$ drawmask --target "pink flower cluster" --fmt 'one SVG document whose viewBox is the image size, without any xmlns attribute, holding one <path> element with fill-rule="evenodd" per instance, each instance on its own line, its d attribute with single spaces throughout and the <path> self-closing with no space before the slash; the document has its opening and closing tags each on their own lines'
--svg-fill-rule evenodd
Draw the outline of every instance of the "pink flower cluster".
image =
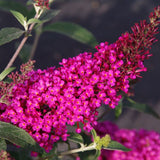
<svg viewBox="0 0 160 160">
<path fill-rule="evenodd" d="M 118 129 L 118 127 L 110 122 L 101 122 L 103 123 L 98 123 L 98 124 L 95 129 L 100 136 L 102 136 L 108 133 L 110 134 L 111 132 L 112 139 L 113 139 L 119 142 L 125 146 L 131 149 L 132 150 L 128 152 L 118 151 L 112 151 L 102 150 L 101 157 L 100 155 L 99 160 L 160 160 L 160 134 L 154 131 L 148 131 L 143 129 L 139 130 L 138 130 Z"/>
<path fill-rule="evenodd" d="M 43 70 L 32 71 L 27 74 L 28 79 L 15 84 L 13 88 L 8 90 L 8 94 L 11 95 L 8 100 L 10 102 L 8 105 L 4 104 L 0 105 L 0 121 L 10 122 L 24 129 L 43 147 L 48 151 L 53 148 L 53 143 L 58 141 L 61 138 L 64 142 L 68 136 L 67 131 L 67 125 L 72 125 L 77 124 L 77 133 L 81 133 L 81 128 L 79 127 L 79 123 L 83 123 L 83 129 L 89 132 L 92 128 L 92 126 L 97 124 L 96 117 L 98 114 L 97 110 L 101 105 L 103 103 L 114 109 L 121 98 L 123 93 L 127 93 L 130 86 L 129 81 L 140 76 L 140 71 L 147 71 L 143 64 L 144 59 L 150 57 L 149 52 L 145 50 L 149 48 L 154 41 L 154 35 L 156 32 L 157 28 L 149 24 L 143 23 L 139 26 L 140 30 L 133 29 L 133 34 L 125 33 L 115 43 L 110 45 L 106 42 L 96 46 L 97 52 L 93 54 L 86 52 L 75 57 L 67 59 L 63 59 L 61 63 L 62 66 L 56 69 L 50 68 Z M 140 37 L 144 35 L 144 38 Z M 134 26 L 138 27 L 138 25 Z"/>
</svg>

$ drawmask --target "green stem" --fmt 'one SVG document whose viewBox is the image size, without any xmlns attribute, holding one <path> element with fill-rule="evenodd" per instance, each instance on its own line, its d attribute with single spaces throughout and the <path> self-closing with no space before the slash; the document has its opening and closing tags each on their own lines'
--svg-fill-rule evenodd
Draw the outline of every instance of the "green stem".
<svg viewBox="0 0 160 160">
<path fill-rule="evenodd" d="M 39 40 L 41 34 L 42 26 L 41 24 L 36 32 L 35 38 L 33 44 L 30 54 L 29 59 L 31 59 L 31 61 L 34 57 L 35 53 Z"/>
<path fill-rule="evenodd" d="M 59 155 L 61 156 L 64 156 L 70 154 L 81 152 L 92 150 L 94 150 L 96 147 L 96 143 L 94 143 L 90 146 L 87 146 L 87 147 L 83 145 L 82 144 L 81 148 L 75 149 L 68 151 L 63 152 Z"/>
<path fill-rule="evenodd" d="M 13 65 L 13 63 L 17 57 L 22 48 L 26 41 L 27 41 L 28 37 L 25 36 L 22 40 L 19 46 L 14 54 L 7 65 L 5 69 L 5 70 L 9 68 Z"/>
<path fill-rule="evenodd" d="M 57 157 L 62 158 L 64 156 L 77 153 L 80 152 L 88 151 L 91 150 L 95 150 L 96 148 L 96 143 L 91 144 L 93 145 L 86 146 L 83 144 L 82 143 L 80 148 L 67 151 L 59 153 L 59 156 Z M 48 160 L 50 158 L 54 158 L 54 155 L 50 155 L 48 156 L 47 156 L 43 158 L 42 157 L 38 159 L 41 160 Z"/>
</svg>

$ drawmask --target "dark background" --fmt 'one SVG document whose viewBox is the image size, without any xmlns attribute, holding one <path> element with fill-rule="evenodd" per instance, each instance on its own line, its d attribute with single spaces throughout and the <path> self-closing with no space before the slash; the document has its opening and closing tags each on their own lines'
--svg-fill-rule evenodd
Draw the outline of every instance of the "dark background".
<svg viewBox="0 0 160 160">
<path fill-rule="evenodd" d="M 53 22 L 60 21 L 74 22 L 86 28 L 92 32 L 95 36 L 98 42 L 102 42 L 107 41 L 111 43 L 115 42 L 119 36 L 126 31 L 130 31 L 131 26 L 133 26 L 135 22 L 139 22 L 141 20 L 146 19 L 148 20 L 149 13 L 157 6 L 160 5 L 160 1 L 156 0 L 131 0 L 133 1 L 125 0 L 57 0 L 53 4 L 52 8 L 60 9 L 61 11 L 58 16 L 54 18 Z M 56 33 L 51 33 L 47 32 L 41 35 L 34 59 L 36 60 L 36 68 L 40 68 L 43 69 L 52 66 L 57 66 L 61 59 L 75 56 L 86 51 L 94 51 L 94 49 L 86 45 L 82 44 L 67 37 Z M 139 102 L 146 103 L 150 105 L 160 114 L 160 76 L 159 72 L 160 68 L 160 33 L 157 37 L 159 41 L 153 45 L 151 52 L 154 55 L 145 63 L 149 70 L 143 74 L 143 78 L 136 84 L 135 91 L 135 95 L 134 99 Z M 130 128 L 140 128 L 153 129 L 157 131 L 160 131 L 159 123 L 160 121 L 149 115 L 137 112 L 138 111 L 125 110 L 116 123 L 121 127 Z M 15 50 L 15 41 L 4 45 L 0 47 L 0 57 L 1 71 L 3 70 L 12 56 Z M 6 12 L 0 11 L 0 29 L 4 27 L 20 27 L 16 19 L 10 14 Z M 15 66 L 19 66 L 21 62 L 18 57 L 14 64 Z M 26 42 L 33 43 L 34 32 L 32 37 Z M 19 0 L 19 2 L 25 3 L 27 0 Z M 109 118 L 113 119 L 113 117 L 105 117 Z"/>
</svg>

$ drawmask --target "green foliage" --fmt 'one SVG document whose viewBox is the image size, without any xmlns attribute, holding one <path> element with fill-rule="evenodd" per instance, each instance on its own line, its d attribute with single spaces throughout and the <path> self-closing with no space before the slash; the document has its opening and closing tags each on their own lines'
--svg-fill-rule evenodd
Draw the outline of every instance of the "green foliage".
<svg viewBox="0 0 160 160">
<path fill-rule="evenodd" d="M 41 24 L 43 22 L 38 19 L 32 18 L 27 21 L 27 25 L 34 23 L 38 23 Z"/>
<path fill-rule="evenodd" d="M 59 160 L 57 152 L 57 143 L 55 143 L 53 148 L 49 153 L 43 152 L 44 153 L 40 156 L 44 159 L 49 160 L 53 160 L 54 157 L 54 160 Z"/>
<path fill-rule="evenodd" d="M 36 13 L 34 8 L 31 8 L 28 12 L 28 14 L 26 15 L 28 19 L 33 18 L 34 17 Z"/>
<path fill-rule="evenodd" d="M 116 106 L 115 111 L 115 117 L 117 118 L 121 115 L 123 107 L 123 102 L 122 104 L 123 100 L 123 97 L 119 102 L 118 106 Z"/>
<path fill-rule="evenodd" d="M 69 140 L 75 142 L 76 143 L 83 144 L 84 142 L 83 137 L 79 134 L 73 132 L 68 134 L 70 134 L 70 136 L 68 138 Z"/>
<path fill-rule="evenodd" d="M 34 2 L 34 0 L 28 0 L 26 3 L 26 5 L 32 5 Z"/>
<path fill-rule="evenodd" d="M 133 100 L 129 98 L 127 98 L 127 99 L 129 103 L 126 104 L 125 107 L 137 110 L 137 111 L 149 114 L 153 116 L 158 119 L 160 119 L 160 116 L 157 112 L 156 114 L 156 110 L 155 112 L 149 105 L 138 103 Z"/>
<path fill-rule="evenodd" d="M 11 72 L 15 69 L 15 67 L 11 67 L 9 68 L 4 70 L 0 75 L 0 81 L 1 81 Z"/>
<path fill-rule="evenodd" d="M 27 18 L 25 17 L 19 12 L 11 10 L 11 12 L 14 16 L 20 23 L 25 29 L 27 32 L 28 28 L 28 25 L 35 23 L 39 23 L 39 24 L 43 22 L 38 19 L 32 18 L 27 21 Z"/>
<path fill-rule="evenodd" d="M 96 153 L 94 158 L 96 159 L 100 156 L 101 152 L 101 150 L 96 150 Z"/>
<path fill-rule="evenodd" d="M 24 25 L 25 30 L 27 30 L 27 18 L 23 16 L 24 15 L 19 12 L 12 10 L 11 11 L 11 12 L 14 16 L 20 23 L 23 27 Z"/>
<path fill-rule="evenodd" d="M 9 123 L 3 122 L 0 121 L 0 138 L 5 139 L 11 142 L 12 143 L 17 145 L 23 148 L 31 148 L 31 149 L 36 151 L 39 152 L 43 152 L 42 150 L 32 137 L 24 130 L 13 125 Z"/>
<path fill-rule="evenodd" d="M 67 36 L 82 43 L 89 45 L 92 47 L 94 47 L 98 44 L 95 38 L 91 32 L 84 28 L 79 25 L 73 23 L 65 22 L 57 22 L 52 24 L 46 25 L 43 29 L 43 31 L 47 31 L 56 32 Z"/>
<path fill-rule="evenodd" d="M 94 141 L 96 139 L 97 135 L 96 131 L 93 129 L 92 128 L 91 133 L 92 134 Z"/>
<path fill-rule="evenodd" d="M 123 145 L 116 141 L 111 141 L 108 146 L 109 147 L 103 147 L 103 149 L 112 150 L 118 150 L 125 151 L 129 151 L 131 150 L 127 148 Z"/>
<path fill-rule="evenodd" d="M 43 12 L 39 19 L 42 21 L 43 21 L 43 23 L 47 22 L 53 19 L 56 15 L 60 13 L 60 11 L 59 10 L 55 10 L 49 9 L 51 10 L 47 10 Z"/>
<path fill-rule="evenodd" d="M 92 143 L 92 141 L 91 136 L 86 134 L 83 132 L 81 132 L 81 135 L 83 138 L 85 145 L 88 145 Z"/>
<path fill-rule="evenodd" d="M 131 150 L 127 148 L 123 145 L 116 141 L 112 141 L 109 135 L 107 133 L 104 137 L 100 138 L 99 135 L 98 137 L 96 132 L 93 128 L 93 130 L 91 130 L 92 135 L 94 139 L 94 143 L 96 143 L 96 150 L 101 150 L 101 148 L 109 150 L 118 150 L 125 151 L 129 151 Z M 98 154 L 97 152 L 96 155 Z"/>
<path fill-rule="evenodd" d="M 2 150 L 6 150 L 7 149 L 7 145 L 5 140 L 4 139 L 0 139 L 0 153 L 1 151 Z"/>
<path fill-rule="evenodd" d="M 9 152 L 14 159 L 15 157 L 15 160 L 33 160 L 30 156 L 30 151 L 28 150 L 27 149 L 14 147 L 14 148 L 15 149 L 10 151 L 9 149 Z"/>
<path fill-rule="evenodd" d="M 0 30 L 0 46 L 4 44 L 12 41 L 13 40 L 17 39 L 21 36 L 23 35 L 24 31 L 18 28 L 10 27 L 6 27 L 8 28 L 4 28 Z"/>
<path fill-rule="evenodd" d="M 23 14 L 23 15 L 27 15 L 28 13 L 28 11 L 25 6 L 21 3 L 14 0 L 0 0 L 0 9 L 4 11 L 10 12 L 10 10 L 14 10 L 19 12 Z"/>
<path fill-rule="evenodd" d="M 97 160 L 96 156 L 95 158 L 96 154 L 96 151 L 94 150 L 92 151 L 80 152 L 79 155 L 81 160 Z"/>
</svg>

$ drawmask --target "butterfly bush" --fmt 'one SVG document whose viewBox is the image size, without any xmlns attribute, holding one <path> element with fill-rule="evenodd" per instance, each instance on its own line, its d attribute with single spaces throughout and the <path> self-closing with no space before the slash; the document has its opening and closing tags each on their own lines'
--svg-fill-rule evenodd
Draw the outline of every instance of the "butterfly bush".
<svg viewBox="0 0 160 160">
<path fill-rule="evenodd" d="M 105 122 L 99 123 L 98 124 L 95 128 L 99 136 L 103 137 L 106 134 L 110 134 L 112 135 L 112 139 L 117 141 L 124 145 L 125 146 L 131 149 L 132 150 L 128 152 L 118 151 L 112 151 L 102 150 L 99 160 L 160 160 L 160 134 L 154 131 L 148 131 L 143 129 L 137 130 L 131 129 L 133 130 L 125 129 L 120 129 L 114 124 L 110 122 L 106 121 Z"/>
<path fill-rule="evenodd" d="M 98 108 L 103 104 L 107 104 L 110 108 L 114 109 L 124 94 L 128 94 L 132 81 L 142 76 L 139 73 L 147 70 L 143 63 L 145 59 L 150 58 L 149 50 L 151 46 L 156 40 L 154 36 L 157 32 L 157 25 L 159 24 L 160 10 L 159 6 L 150 16 L 150 24 L 142 20 L 140 24 L 136 24 L 132 29 L 132 33 L 127 32 L 121 35 L 115 43 L 109 44 L 106 42 L 101 43 L 96 47 L 96 51 L 94 54 L 86 52 L 82 53 L 75 57 L 62 60 L 60 68 L 51 67 L 44 70 L 39 69 L 35 71 L 31 67 L 32 61 L 20 68 L 22 73 L 19 77 L 17 72 L 9 77 L 13 79 L 12 83 L 8 84 L 1 82 L 2 89 L 1 90 L 1 95 L 7 102 L 6 104 L 2 103 L 0 105 L 0 120 L 11 123 L 27 131 L 39 144 L 42 147 L 47 151 L 51 150 L 54 143 L 61 139 L 66 142 L 68 135 L 67 132 L 67 126 L 70 125 L 72 126 L 76 124 L 76 132 L 81 133 L 80 122 L 85 130 L 89 132 L 97 122 Z M 3 95 L 7 96 L 4 98 Z"/>
</svg>

